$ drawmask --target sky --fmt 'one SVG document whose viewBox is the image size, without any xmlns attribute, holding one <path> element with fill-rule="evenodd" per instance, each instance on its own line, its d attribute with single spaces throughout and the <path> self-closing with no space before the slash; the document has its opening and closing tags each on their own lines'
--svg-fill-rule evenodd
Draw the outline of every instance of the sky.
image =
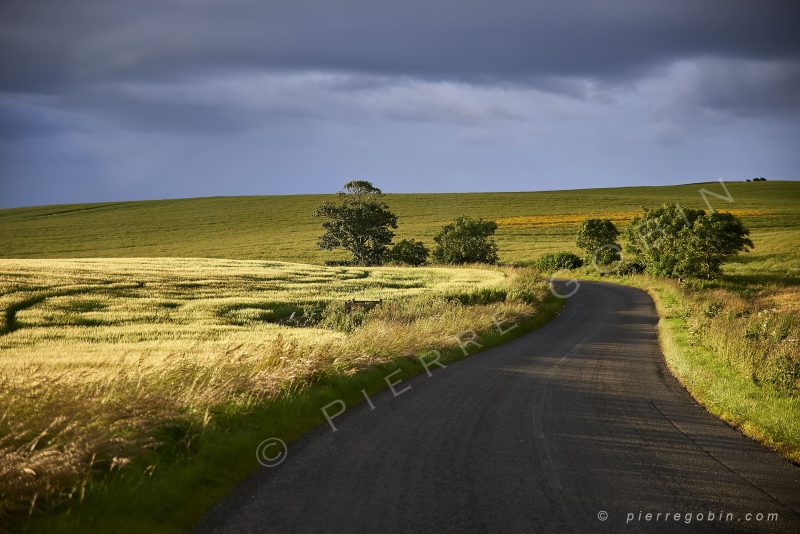
<svg viewBox="0 0 800 534">
<path fill-rule="evenodd" d="M 400 0 L 1 0 L 0 5 L 0 207 L 79 202 L 229 195 L 331 193 L 351 179 L 368 179 L 387 192 L 523 191 L 634 185 L 651 185 L 752 178 L 797 179 L 800 159 L 800 2 L 793 0 Z"/>
</svg>

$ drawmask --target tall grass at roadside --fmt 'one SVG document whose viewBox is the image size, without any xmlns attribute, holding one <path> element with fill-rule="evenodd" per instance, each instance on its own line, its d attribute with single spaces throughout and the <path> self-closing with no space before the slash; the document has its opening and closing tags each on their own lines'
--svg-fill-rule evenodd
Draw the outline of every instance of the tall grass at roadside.
<svg viewBox="0 0 800 534">
<path fill-rule="evenodd" d="M 703 347 L 711 352 L 717 360 L 756 385 L 769 387 L 783 394 L 800 397 L 800 316 L 792 306 L 782 306 L 786 295 L 795 293 L 792 289 L 759 286 L 757 294 L 750 295 L 748 290 L 738 292 L 714 281 L 691 281 L 683 283 L 649 277 L 639 277 L 638 285 L 671 295 L 670 314 L 681 319 L 685 326 L 686 341 L 689 345 Z"/>
<path fill-rule="evenodd" d="M 189 457 L 220 417 L 249 410 L 276 399 L 289 399 L 330 375 L 349 376 L 403 357 L 413 358 L 430 349 L 456 348 L 458 334 L 468 330 L 487 331 L 498 322 L 532 316 L 547 293 L 546 286 L 520 270 L 442 269 L 339 269 L 275 263 L 202 260 L 138 260 L 32 261 L 0 261 L 4 309 L 15 325 L 0 336 L 0 437 L 0 517 L 30 513 L 34 515 L 60 503 L 79 503 L 95 476 L 134 469 L 150 473 L 172 457 Z M 385 304 L 364 314 L 360 325 L 343 332 L 322 327 L 337 300 L 363 295 L 384 297 Z M 297 322 L 311 302 L 321 305 L 321 313 L 313 322 Z"/>
<path fill-rule="evenodd" d="M 719 358 L 741 375 L 748 378 L 757 385 L 765 384 L 787 394 L 800 395 L 800 317 L 795 311 L 782 309 L 774 305 L 772 295 L 757 298 L 744 298 L 728 290 L 695 288 L 687 290 L 684 300 L 684 312 L 687 316 L 687 329 L 692 343 L 706 346 Z"/>
</svg>

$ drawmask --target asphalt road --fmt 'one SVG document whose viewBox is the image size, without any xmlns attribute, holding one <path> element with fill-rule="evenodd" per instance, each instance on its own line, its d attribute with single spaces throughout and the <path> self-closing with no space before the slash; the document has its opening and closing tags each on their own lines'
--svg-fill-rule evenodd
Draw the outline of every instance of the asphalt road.
<svg viewBox="0 0 800 534">
<path fill-rule="evenodd" d="M 395 398 L 389 390 L 372 398 L 374 410 L 364 403 L 333 419 L 338 431 L 320 427 L 289 447 L 285 461 L 276 467 L 263 469 L 226 498 L 197 526 L 197 532 L 552 532 L 733 531 L 800 532 L 800 469 L 752 441 L 701 409 L 665 369 L 657 338 L 657 316 L 650 297 L 636 289 L 600 283 L 584 283 L 559 316 L 543 328 L 505 344 L 395 386 L 412 388 Z M 768 513 L 778 513 L 778 520 L 767 521 Z"/>
</svg>

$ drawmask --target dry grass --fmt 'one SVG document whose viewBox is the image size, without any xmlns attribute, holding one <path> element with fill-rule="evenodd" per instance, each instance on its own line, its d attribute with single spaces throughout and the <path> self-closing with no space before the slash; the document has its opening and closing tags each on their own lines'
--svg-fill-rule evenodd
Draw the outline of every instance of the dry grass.
<svg viewBox="0 0 800 534">
<path fill-rule="evenodd" d="M 473 269 L 333 268 L 271 262 L 194 259 L 112 259 L 104 260 L 0 260 L 0 304 L 4 313 L 0 333 L 0 515 L 29 510 L 38 503 L 80 498 L 93 473 L 111 471 L 145 458 L 166 440 L 190 447 L 214 421 L 215 408 L 242 409 L 305 387 L 321 374 L 332 370 L 346 374 L 402 356 L 414 356 L 428 349 L 453 347 L 460 331 L 490 329 L 498 314 L 514 320 L 533 312 L 532 305 L 547 289 L 511 271 Z M 321 303 L 354 298 L 387 298 L 386 304 L 367 313 L 361 325 L 350 332 L 328 330 L 309 310 L 326 312 Z M 452 297 L 457 295 L 477 304 L 465 305 Z"/>
<path fill-rule="evenodd" d="M 796 314 L 800 313 L 800 288 L 793 287 L 783 289 L 772 294 L 769 299 L 775 310 L 781 312 L 793 312 Z"/>
</svg>

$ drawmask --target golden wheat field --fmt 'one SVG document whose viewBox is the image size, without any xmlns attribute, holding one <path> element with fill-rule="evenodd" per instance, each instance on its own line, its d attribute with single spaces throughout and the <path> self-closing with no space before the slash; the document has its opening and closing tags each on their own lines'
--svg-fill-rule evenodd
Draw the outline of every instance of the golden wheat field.
<svg viewBox="0 0 800 534">
<path fill-rule="evenodd" d="M 193 345 L 199 356 L 243 344 L 261 343 L 279 336 L 299 343 L 338 339 L 342 335 L 323 328 L 297 326 L 304 306 L 331 300 L 397 298 L 426 294 L 442 295 L 502 285 L 505 276 L 499 271 L 471 269 L 335 268 L 286 263 L 198 259 L 103 259 L 95 260 L 0 260 L 0 305 L 5 310 L 6 334 L 0 338 L 1 366 L 40 366 L 68 371 L 80 368 L 93 373 L 102 372 L 109 359 L 115 363 L 133 357 L 151 364 Z"/>
<path fill-rule="evenodd" d="M 513 270 L 418 268 L 343 268 L 260 261 L 156 258 L 150 259 L 0 260 L 0 304 L 3 310 L 0 332 L 0 507 L 0 513 L 31 508 L 38 500 L 79 495 L 94 472 L 118 469 L 159 445 L 159 434 L 165 426 L 178 424 L 201 432 L 212 421 L 214 408 L 224 405 L 245 407 L 302 388 L 319 372 L 352 372 L 402 356 L 412 357 L 431 348 L 456 347 L 459 332 L 491 328 L 497 319 L 514 319 L 533 313 L 535 301 L 546 292 L 544 284 L 523 279 Z M 342 314 L 342 302 L 352 299 L 382 299 L 384 304 L 368 312 Z"/>
</svg>

